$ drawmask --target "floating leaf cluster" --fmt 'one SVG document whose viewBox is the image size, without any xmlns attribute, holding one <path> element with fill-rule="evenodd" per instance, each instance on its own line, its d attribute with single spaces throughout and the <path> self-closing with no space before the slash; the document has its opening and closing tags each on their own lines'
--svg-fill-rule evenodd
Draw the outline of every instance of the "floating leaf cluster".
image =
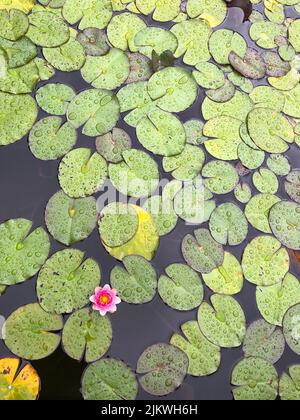
<svg viewBox="0 0 300 420">
<path fill-rule="evenodd" d="M 45 228 L 33 226 L 32 221 L 19 218 L 0 223 L 0 293 L 37 275 L 37 302 L 17 308 L 4 323 L 3 336 L 8 350 L 21 359 L 33 361 L 48 357 L 61 345 L 68 357 L 88 364 L 82 378 L 81 391 L 85 400 L 134 400 L 140 388 L 153 396 L 166 396 L 181 386 L 187 375 L 201 377 L 214 374 L 221 366 L 224 349 L 243 347 L 244 359 L 234 367 L 231 380 L 233 396 L 238 400 L 300 400 L 300 365 L 292 366 L 280 379 L 276 367 L 287 345 L 295 354 L 300 355 L 300 284 L 293 271 L 292 256 L 300 250 L 300 171 L 286 158 L 286 151 L 300 147 L 300 0 L 253 0 L 248 38 L 226 27 L 227 5 L 224 0 L 163 0 L 76 0 L 0 1 L 0 146 L 7 146 L 28 136 L 29 149 L 36 159 L 59 161 L 58 173 L 59 191 L 50 198 L 45 211 Z M 73 246 L 89 237 L 97 227 L 100 246 L 119 262 L 112 270 L 110 281 L 124 303 L 137 305 L 150 303 L 157 295 L 172 311 L 198 311 L 176 332 L 170 330 L 170 342 L 150 345 L 140 356 L 135 367 L 107 356 L 114 336 L 112 319 L 92 311 L 88 300 L 101 282 L 101 268 L 95 260 Z M 37 399 L 40 386 L 37 374 L 29 363 L 19 372 L 20 359 L 0 359 L 0 399 Z M 159 249 L 160 238 L 173 232 L 180 220 L 196 226 L 180 239 L 183 259 L 168 266 L 159 275 L 152 261 Z M 237 299 L 246 281 L 256 288 L 256 303 L 262 318 L 249 325 L 244 309 Z M 114 201 L 100 210 L 95 199 L 108 180 L 121 195 L 142 200 L 140 205 Z M 56 81 L 61 72 L 78 72 L 87 88 L 82 91 Z M 51 255 L 50 237 L 67 247 Z M 186 120 L 185 112 L 198 103 L 198 118 Z M 171 180 L 162 190 L 158 188 L 164 173 Z M 79 135 L 86 139 L 86 147 L 76 147 Z M 293 6 L 294 18 L 288 18 L 287 6 Z M 129 130 L 118 128 L 122 119 Z M 234 252 L 242 246 L 243 255 Z"/>
</svg>

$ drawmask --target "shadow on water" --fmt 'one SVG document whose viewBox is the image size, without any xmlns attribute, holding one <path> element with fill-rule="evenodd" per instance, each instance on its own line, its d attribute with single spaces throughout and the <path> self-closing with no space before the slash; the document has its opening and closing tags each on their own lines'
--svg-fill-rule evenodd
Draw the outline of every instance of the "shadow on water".
<svg viewBox="0 0 300 420">
<path fill-rule="evenodd" d="M 57 177 L 58 162 L 42 162 L 34 158 L 28 148 L 26 139 L 10 146 L 0 149 L 0 174 L 1 178 L 0 193 L 1 200 L 0 209 L 0 221 L 20 217 L 34 220 L 34 226 L 44 225 L 44 209 L 49 199 L 59 188 Z M 123 303 L 116 314 L 111 317 L 113 326 L 114 337 L 109 356 L 122 359 L 134 369 L 139 355 L 147 346 L 160 342 L 168 342 L 172 334 L 179 331 L 182 323 L 197 317 L 197 311 L 185 313 L 175 311 L 167 307 L 158 296 L 150 304 L 136 306 Z M 64 399 L 73 400 L 80 399 L 80 378 L 86 366 L 71 359 L 59 348 L 50 358 L 32 363 L 40 374 L 42 382 L 41 399 Z M 223 351 L 221 369 L 211 377 L 199 378 L 187 377 L 182 387 L 166 399 L 172 400 L 180 399 L 187 400 L 232 400 L 230 381 L 232 368 L 243 356 L 241 348 Z M 159 249 L 153 262 L 158 274 L 162 274 L 168 265 L 175 262 L 184 262 L 181 253 L 181 241 L 186 234 L 192 232 L 195 228 L 179 222 L 177 228 L 169 235 L 161 239 Z M 10 287 L 0 299 L 0 313 L 6 317 L 22 305 L 36 301 L 36 277 L 18 286 Z M 85 251 L 87 256 L 95 258 L 102 267 L 102 282 L 109 282 L 110 271 L 117 262 L 108 255 L 100 243 L 96 229 L 90 238 L 74 247 Z M 248 1 L 233 0 L 229 5 L 228 17 L 222 26 L 235 30 L 246 36 L 250 46 L 253 44 L 248 37 L 249 24 L 246 20 L 250 12 Z M 248 323 L 260 318 L 255 301 L 255 287 L 245 281 L 244 289 L 237 297 L 245 311 Z M 71 85 L 78 92 L 88 87 L 78 73 L 67 74 L 58 72 L 51 82 L 59 82 Z M 180 114 L 183 121 L 193 118 L 200 118 L 200 108 L 204 95 L 200 93 L 197 102 L 187 112 Z M 283 358 L 277 365 L 279 372 L 285 371 L 289 365 L 299 362 L 299 358 L 287 349 Z M 287 155 L 294 167 L 299 167 L 300 148 L 292 147 Z M 79 133 L 78 147 L 94 147 L 94 140 Z M 124 128 L 133 138 L 134 147 L 141 148 L 137 140 L 135 131 L 120 121 L 118 126 Z M 245 244 L 241 247 L 230 248 L 230 252 L 241 258 Z M 9 351 L 0 340 L 0 357 L 9 356 Z M 64 248 L 52 239 L 52 253 Z M 150 400 L 154 398 L 140 390 L 139 399 Z M 294 258 L 292 272 L 299 275 L 299 270 Z M 249 240 L 258 234 L 252 229 L 247 240 Z M 166 27 L 171 25 L 161 25 L 148 19 L 149 24 Z M 212 293 L 206 287 L 206 301 Z M 283 186 L 281 186 L 281 197 L 286 198 Z M 251 184 L 251 174 L 244 179 Z M 234 198 L 229 195 L 225 198 L 229 201 Z M 245 13 L 237 7 L 242 5 Z M 40 119 L 45 115 L 40 111 Z"/>
</svg>

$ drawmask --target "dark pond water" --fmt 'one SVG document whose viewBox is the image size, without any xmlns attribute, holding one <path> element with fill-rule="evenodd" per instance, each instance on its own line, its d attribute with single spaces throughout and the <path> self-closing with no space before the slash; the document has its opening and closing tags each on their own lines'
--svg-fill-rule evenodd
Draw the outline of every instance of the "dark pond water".
<svg viewBox="0 0 300 420">
<path fill-rule="evenodd" d="M 0 222 L 13 218 L 23 217 L 33 220 L 35 227 L 44 225 L 44 211 L 49 198 L 60 189 L 57 178 L 58 162 L 42 162 L 34 158 L 27 147 L 27 138 L 17 143 L 0 149 Z M 185 313 L 175 311 L 167 307 L 158 296 L 150 304 L 136 306 L 124 303 L 120 305 L 117 313 L 111 317 L 114 335 L 112 346 L 108 355 L 123 360 L 134 369 L 140 355 L 147 346 L 160 342 L 168 342 L 174 332 L 180 332 L 180 324 L 197 318 L 197 310 Z M 72 360 L 60 350 L 45 360 L 33 363 L 41 378 L 42 388 L 40 399 L 65 399 L 72 400 L 81 399 L 80 388 L 80 380 L 86 365 Z M 165 399 L 174 400 L 232 400 L 230 379 L 233 366 L 244 356 L 241 349 L 223 350 L 221 367 L 217 373 L 209 377 L 201 378 L 187 377 L 180 389 Z M 175 231 L 161 239 L 159 248 L 153 263 L 159 276 L 165 269 L 171 263 L 184 262 L 181 253 L 181 241 L 186 234 L 193 232 L 194 228 L 179 222 Z M 36 301 L 36 277 L 23 284 L 8 288 L 6 292 L 0 299 L 0 315 L 6 317 L 19 307 Z M 108 282 L 111 269 L 115 266 L 116 261 L 108 255 L 100 243 L 96 229 L 90 238 L 74 247 L 85 251 L 88 257 L 94 257 L 102 267 L 103 282 Z M 260 318 L 255 299 L 255 287 L 245 281 L 243 290 L 237 297 L 245 311 L 248 323 Z M 244 21 L 244 15 L 240 9 L 233 7 L 229 9 L 227 21 L 221 26 L 235 30 L 246 36 L 250 45 L 255 45 L 247 38 L 249 22 Z M 82 80 L 79 73 L 63 74 L 58 72 L 52 82 L 61 82 L 73 86 L 78 92 L 88 87 Z M 284 356 L 276 366 L 280 374 L 291 365 L 299 362 L 299 357 L 286 348 Z M 182 121 L 201 117 L 200 108 L 204 95 L 200 93 L 197 101 L 191 109 L 181 115 Z M 299 167 L 300 157 L 300 148 L 292 147 L 287 155 L 294 168 Z M 80 134 L 77 146 L 94 148 L 94 140 Z M 119 127 L 124 127 L 132 137 L 135 148 L 140 148 L 134 130 L 119 121 Z M 11 354 L 0 339 L 0 358 Z M 229 250 L 240 259 L 245 245 L 239 248 L 235 247 Z M 295 258 L 293 258 L 292 272 L 300 278 L 300 274 Z M 138 399 L 149 400 L 154 398 L 140 390 Z M 64 247 L 52 240 L 52 254 Z M 248 1 L 234 0 L 230 5 L 245 5 L 247 10 Z M 251 240 L 258 233 L 252 230 L 247 240 Z M 206 288 L 205 300 L 209 299 L 211 292 Z M 284 190 L 281 186 L 281 197 L 286 198 Z M 251 174 L 244 179 L 251 184 Z M 292 9 L 288 9 L 288 15 L 292 17 Z M 227 195 L 226 202 L 234 198 Z M 151 22 L 157 26 L 172 26 L 159 24 Z"/>
</svg>

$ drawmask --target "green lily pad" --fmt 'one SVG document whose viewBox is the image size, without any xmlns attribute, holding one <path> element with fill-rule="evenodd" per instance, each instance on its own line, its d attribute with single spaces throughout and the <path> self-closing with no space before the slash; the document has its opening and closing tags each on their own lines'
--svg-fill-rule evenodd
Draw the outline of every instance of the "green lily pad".
<svg viewBox="0 0 300 420">
<path fill-rule="evenodd" d="M 70 72 L 78 70 L 82 68 L 85 62 L 86 58 L 85 52 L 83 47 L 75 38 L 71 37 L 68 42 L 56 48 L 43 48 L 43 54 L 46 60 L 55 68 L 61 71 L 66 72 Z"/>
<path fill-rule="evenodd" d="M 107 26 L 111 19 L 113 14 L 112 9 L 111 0 L 103 0 L 100 2 L 93 0 L 66 0 L 63 5 L 62 13 L 64 18 L 69 24 L 73 25 L 79 22 L 79 29 L 83 30 L 87 28 L 94 28 L 103 29 Z"/>
<path fill-rule="evenodd" d="M 252 101 L 249 96 L 242 92 L 237 91 L 231 99 L 223 103 L 221 102 L 216 102 L 206 97 L 202 105 L 202 113 L 205 120 L 209 120 L 221 116 L 226 116 L 238 119 L 242 121 L 242 122 L 246 121 L 247 116 L 254 106 Z"/>
<path fill-rule="evenodd" d="M 295 170 L 290 172 L 286 179 L 285 184 L 285 189 L 290 198 L 295 202 L 300 204 L 300 170 Z"/>
<path fill-rule="evenodd" d="M 145 391 L 152 395 L 159 396 L 165 396 L 176 390 L 182 383 L 187 373 L 189 363 L 186 354 L 176 347 L 163 343 L 161 344 L 156 344 L 146 349 L 139 358 L 137 365 L 137 374 L 144 375 L 139 378 L 140 384 Z"/>
<path fill-rule="evenodd" d="M 76 95 L 75 91 L 69 86 L 62 84 L 47 84 L 39 89 L 36 94 L 36 99 L 39 106 L 46 112 L 53 115 L 65 115 L 69 104 Z"/>
<path fill-rule="evenodd" d="M 139 304 L 147 303 L 152 301 L 156 293 L 157 285 L 157 277 L 155 269 L 152 267 L 151 263 L 140 256 L 128 256 L 123 259 L 124 268 L 117 266 L 111 271 L 111 283 L 112 287 L 118 290 L 118 294 L 122 300 L 128 303 Z"/>
<path fill-rule="evenodd" d="M 55 69 L 45 60 L 41 58 L 38 57 L 34 59 L 34 62 L 38 70 L 39 75 L 39 79 L 42 81 L 47 81 L 52 78 L 55 74 Z"/>
<path fill-rule="evenodd" d="M 180 0 L 165 0 L 162 2 L 158 2 L 154 0 L 136 0 L 136 4 L 138 11 L 145 15 L 148 15 L 153 13 L 152 18 L 157 21 L 164 22 L 171 20 L 173 20 L 179 15 L 181 2 Z"/>
<path fill-rule="evenodd" d="M 194 119 L 188 121 L 184 123 L 185 133 L 186 131 L 186 142 L 189 144 L 194 145 L 198 145 L 202 144 L 207 140 L 206 136 L 203 135 L 203 130 L 204 124 L 199 120 Z"/>
<path fill-rule="evenodd" d="M 272 233 L 269 222 L 269 217 L 270 209 L 277 203 L 281 201 L 280 198 L 272 194 L 259 194 L 254 196 L 253 196 L 247 205 L 245 209 L 245 215 L 250 224 L 256 229 L 262 232 L 267 233 Z"/>
<path fill-rule="evenodd" d="M 179 311 L 189 311 L 199 306 L 203 302 L 204 292 L 202 282 L 198 274 L 189 267 L 183 264 L 175 264 L 168 266 L 165 270 L 167 275 L 162 275 L 159 280 L 158 287 L 159 294 L 163 301 L 170 307 Z"/>
<path fill-rule="evenodd" d="M 242 140 L 245 145 L 256 151 L 261 151 L 261 149 L 255 144 L 250 136 L 248 131 L 247 124 L 243 122 L 240 128 L 240 135 Z M 249 163 L 258 165 L 259 157 L 254 155 L 252 150 L 250 153 L 248 149 L 243 150 L 241 148 L 240 153 L 241 157 L 246 157 L 242 160 L 246 160 L 250 162 Z M 253 158 L 257 157 L 256 158 L 256 159 Z"/>
<path fill-rule="evenodd" d="M 253 174 L 253 178 L 252 178 L 254 186 L 255 186 L 258 191 L 264 194 L 275 194 L 278 192 L 279 186 L 279 182 L 275 174 L 270 170 L 265 168 L 261 168 L 261 169 Z"/>
<path fill-rule="evenodd" d="M 257 51 L 251 48 L 247 48 L 247 50 L 244 56 L 241 56 L 233 51 L 229 55 L 229 61 L 231 65 L 237 72 L 246 77 L 252 79 L 256 80 L 264 78 L 267 70 L 267 65 L 264 60 L 261 54 Z"/>
<path fill-rule="evenodd" d="M 238 157 L 242 164 L 247 168 L 253 170 L 259 168 L 263 163 L 265 159 L 265 152 L 261 150 L 254 149 L 243 142 L 241 142 L 238 146 Z"/>
<path fill-rule="evenodd" d="M 187 0 L 187 14 L 192 18 L 204 19 L 208 22 L 211 27 L 215 27 L 220 25 L 225 19 L 227 14 L 227 10 L 226 3 L 222 0 L 212 0 L 208 2 L 204 0 Z"/>
<path fill-rule="evenodd" d="M 251 98 L 258 108 L 267 108 L 272 109 L 279 112 L 283 111 L 285 103 L 285 97 L 283 93 L 269 86 L 256 86 L 250 95 Z"/>
<path fill-rule="evenodd" d="M 225 348 L 230 348 L 239 347 L 242 343 L 244 339 L 246 331 L 246 322 L 244 313 L 238 302 L 230 296 L 222 295 L 212 295 L 211 300 L 212 306 L 205 302 L 200 306 L 198 314 L 198 321 L 202 332 L 209 341 L 218 346 Z"/>
<path fill-rule="evenodd" d="M 236 246 L 240 244 L 246 239 L 248 232 L 248 223 L 246 218 L 242 210 L 236 205 L 232 203 L 224 203 L 215 209 L 210 218 L 209 227 L 212 235 L 217 242 L 224 245 Z"/>
<path fill-rule="evenodd" d="M 242 290 L 244 281 L 242 268 L 239 262 L 234 255 L 230 254 L 229 252 L 225 252 L 224 256 L 224 260 L 222 264 L 216 268 L 210 273 L 206 274 L 202 274 L 205 284 L 215 293 L 227 295 L 233 295 L 238 293 Z"/>
<path fill-rule="evenodd" d="M 96 226 L 97 219 L 96 200 L 92 197 L 74 200 L 68 197 L 63 191 L 59 191 L 50 199 L 46 207 L 45 218 L 47 228 L 53 237 L 58 241 L 66 245 L 70 245 L 81 241 L 87 238 L 92 232 Z"/>
<path fill-rule="evenodd" d="M 286 176 L 290 173 L 291 169 L 291 165 L 286 157 L 280 154 L 273 154 L 268 158 L 267 162 L 268 168 L 277 175 L 280 176 Z"/>
<path fill-rule="evenodd" d="M 279 393 L 282 401 L 300 401 L 300 390 L 299 392 L 300 384 L 300 365 L 296 365 L 289 368 L 289 375 L 285 373 L 282 376 L 280 380 L 279 387 Z"/>
<path fill-rule="evenodd" d="M 261 21 L 255 22 L 251 25 L 250 32 L 250 36 L 252 40 L 256 42 L 257 45 L 265 49 L 272 49 L 276 47 L 275 39 L 279 36 L 286 36 L 286 29 L 283 25 L 268 21 L 263 20 Z"/>
<path fill-rule="evenodd" d="M 300 19 L 296 19 L 298 20 L 294 20 L 289 27 L 289 40 L 293 47 L 294 47 L 295 51 L 299 53 L 300 51 L 299 31 L 300 29 Z"/>
<path fill-rule="evenodd" d="M 162 28 L 154 27 L 146 27 L 136 34 L 134 42 L 138 47 L 140 52 L 151 59 L 154 50 L 159 56 L 166 51 L 170 51 L 174 54 L 177 48 L 178 44 L 177 38 L 173 33 Z"/>
<path fill-rule="evenodd" d="M 180 112 L 186 110 L 193 104 L 197 97 L 197 85 L 191 74 L 182 68 L 176 67 L 168 67 L 154 74 L 148 82 L 148 91 L 151 98 L 156 101 L 156 104 L 165 111 L 172 112 Z"/>
<path fill-rule="evenodd" d="M 106 317 L 101 316 L 99 312 L 90 312 L 90 309 L 85 308 L 74 313 L 69 317 L 64 327 L 62 337 L 62 342 L 63 348 L 67 355 L 73 359 L 80 361 L 84 358 L 86 363 L 91 363 L 101 358 L 108 350 L 112 341 L 112 328 L 110 320 Z"/>
<path fill-rule="evenodd" d="M 127 365 L 121 361 L 109 358 L 103 359 L 88 366 L 83 375 L 82 382 L 82 395 L 85 400 L 100 401 L 135 400 L 138 392 L 138 384 L 135 375 Z"/>
<path fill-rule="evenodd" d="M 271 236 L 259 236 L 252 240 L 245 249 L 242 262 L 243 271 L 245 276 L 248 281 L 259 286 L 271 286 L 281 282 L 289 270 L 290 262 L 289 255 L 286 249 L 282 247 L 278 240 Z"/>
<path fill-rule="evenodd" d="M 147 212 L 151 214 L 155 222 L 159 236 L 164 236 L 168 234 L 175 229 L 178 221 L 178 217 L 176 213 L 175 214 L 173 199 L 166 196 L 166 191 L 162 196 L 156 195 L 151 197 L 144 203 L 143 207 Z"/>
<path fill-rule="evenodd" d="M 270 212 L 269 218 L 269 222 L 273 233 L 276 237 L 284 245 L 291 249 L 300 250 L 300 222 L 299 218 L 300 210 L 300 206 L 299 204 L 287 201 L 282 201 L 274 205 Z"/>
<path fill-rule="evenodd" d="M 3 330 L 5 338 L 5 344 L 12 353 L 26 360 L 41 360 L 53 354 L 60 344 L 61 338 L 57 332 L 63 328 L 63 320 L 61 316 L 55 315 L 46 312 L 36 303 L 21 307 L 11 314 L 4 325 Z"/>
<path fill-rule="evenodd" d="M 47 47 L 51 48 L 60 46 L 68 41 L 70 37 L 70 30 L 68 26 L 62 18 L 49 11 L 42 11 L 33 13 L 28 17 L 30 25 L 26 36 L 35 44 L 42 47 Z"/>
<path fill-rule="evenodd" d="M 217 89 L 210 89 L 206 91 L 206 94 L 208 98 L 214 102 L 223 103 L 230 101 L 234 96 L 236 91 L 236 89 L 233 83 L 227 79 L 225 79 L 225 83 L 221 88 Z"/>
<path fill-rule="evenodd" d="M 123 157 L 122 154 L 126 151 L 131 149 L 132 142 L 130 136 L 123 130 L 118 128 L 114 128 L 111 132 L 103 136 L 98 137 L 96 140 L 96 147 L 97 151 L 107 162 L 114 163 L 119 163 L 123 161 Z"/>
<path fill-rule="evenodd" d="M 276 400 L 278 392 L 278 373 L 272 364 L 263 359 L 254 357 L 250 357 L 243 360 L 236 365 L 232 374 L 232 385 L 237 386 L 233 390 L 234 399 L 238 401 L 271 401 Z"/>
<path fill-rule="evenodd" d="M 189 365 L 188 374 L 194 376 L 199 377 L 208 376 L 214 373 L 219 369 L 221 362 L 221 355 L 220 348 L 209 342 L 202 333 L 197 322 L 195 321 L 190 321 L 181 325 L 181 329 L 184 335 L 184 337 L 178 334 L 173 335 L 170 341 L 171 344 L 177 347 L 187 354 L 189 361 Z"/>
<path fill-rule="evenodd" d="M 238 184 L 234 191 L 235 197 L 240 203 L 245 204 L 249 203 L 252 197 L 252 191 L 250 185 L 246 183 L 241 183 L 239 184 Z"/>
<path fill-rule="evenodd" d="M 237 119 L 231 117 L 225 116 L 219 116 L 209 120 L 205 125 L 203 131 L 204 135 L 211 138 L 214 138 L 214 140 L 209 140 L 205 141 L 204 145 L 207 151 L 215 158 L 228 161 L 232 160 L 236 160 L 238 157 L 238 148 L 242 140 L 240 134 L 241 121 Z"/>
<path fill-rule="evenodd" d="M 234 190 L 239 181 L 239 177 L 237 172 L 235 168 L 230 164 L 226 162 L 218 161 L 212 161 L 205 165 L 202 171 L 202 176 L 206 178 L 204 184 L 210 191 L 216 194 L 226 194 Z"/>
<path fill-rule="evenodd" d="M 77 35 L 76 40 L 84 47 L 85 53 L 89 56 L 101 56 L 105 54 L 109 51 L 109 47 L 107 41 L 106 33 L 102 30 L 92 27 L 94 28 L 87 28 Z"/>
<path fill-rule="evenodd" d="M 298 85 L 293 89 L 289 91 L 285 92 L 284 91 L 285 99 L 285 104 L 283 109 L 284 113 L 290 116 L 295 118 L 299 118 L 300 116 L 300 108 L 299 104 L 300 96 L 300 85 Z"/>
<path fill-rule="evenodd" d="M 212 32 L 211 28 L 207 22 L 203 20 L 191 19 L 177 24 L 172 27 L 171 32 L 178 38 L 178 47 L 174 54 L 176 58 L 183 56 L 183 61 L 185 64 L 194 66 L 201 62 L 205 62 L 209 60 L 211 56 L 210 55 L 208 43 Z"/>
<path fill-rule="evenodd" d="M 214 32 L 211 36 L 209 42 L 209 48 L 212 55 L 215 61 L 219 64 L 230 64 L 229 56 L 232 52 L 244 58 L 247 50 L 247 46 L 246 42 L 242 36 L 236 32 L 226 29 L 221 29 Z"/>
<path fill-rule="evenodd" d="M 284 115 L 273 110 L 264 108 L 256 108 L 250 112 L 247 121 L 249 133 L 252 139 L 259 148 L 270 153 L 283 153 L 287 151 L 289 147 L 287 143 L 293 143 L 295 135 L 291 124 Z"/>
<path fill-rule="evenodd" d="M 207 274 L 212 272 L 215 269 L 223 264 L 224 260 L 224 251 L 222 246 L 214 240 L 210 233 L 207 229 L 199 229 L 194 232 L 195 238 L 191 235 L 187 235 L 184 239 L 182 245 L 182 250 L 184 258 L 188 264 L 191 267 L 198 272 Z"/>
<path fill-rule="evenodd" d="M 300 355 L 300 304 L 297 304 L 289 309 L 285 315 L 283 321 L 283 330 L 286 341 L 288 345 L 292 350 L 294 352 L 298 355 Z"/>
<path fill-rule="evenodd" d="M 146 153 L 142 151 L 134 149 L 123 152 L 123 157 L 124 161 L 118 164 L 109 164 L 109 176 L 112 183 L 116 189 L 125 195 L 133 197 L 146 197 L 151 195 L 156 190 L 159 180 L 158 164 Z"/>
<path fill-rule="evenodd" d="M 137 214 L 134 208 L 128 205 L 120 203 L 112 203 L 105 207 L 102 211 L 100 217 L 99 226 L 99 230 L 101 239 L 107 246 L 112 247 L 116 247 L 121 246 L 130 241 L 135 235 L 137 231 L 139 222 Z"/>
<path fill-rule="evenodd" d="M 130 71 L 129 60 L 125 52 L 115 48 L 112 48 L 106 55 L 99 57 L 87 57 L 86 62 L 81 71 L 82 76 L 85 81 L 96 88 L 112 90 L 117 88 L 123 84 L 127 80 Z"/>
<path fill-rule="evenodd" d="M 67 122 L 64 125 L 61 117 L 47 117 L 37 122 L 32 129 L 29 136 L 29 146 L 32 153 L 36 158 L 43 160 L 54 160 L 63 156 L 71 150 L 75 146 L 77 139 L 77 133 L 75 129 L 71 124 Z"/>
<path fill-rule="evenodd" d="M 281 91 L 285 92 L 295 88 L 299 83 L 300 79 L 300 76 L 298 72 L 297 68 L 294 64 L 290 72 L 286 75 L 282 77 L 269 77 L 268 80 L 269 84 L 275 88 Z"/>
<path fill-rule="evenodd" d="M 22 37 L 27 32 L 29 25 L 28 16 L 27 18 L 26 14 L 19 10 L 11 9 L 13 10 L 0 10 L 0 36 L 6 39 L 11 41 L 15 41 Z"/>
<path fill-rule="evenodd" d="M 73 150 L 66 155 L 60 163 L 58 176 L 60 185 L 64 192 L 71 198 L 80 198 L 93 195 L 102 187 L 107 178 L 107 168 L 105 160 L 97 153 L 92 154 L 92 150 L 87 148 L 80 148 Z"/>
<path fill-rule="evenodd" d="M 28 95 L 11 95 L 6 93 L 0 92 L 0 111 L 1 115 L 0 126 L 1 133 L 0 146 L 4 146 L 15 142 L 19 140 L 29 132 L 33 125 L 37 117 L 38 112 L 36 104 L 32 97 Z"/>
<path fill-rule="evenodd" d="M 218 89 L 224 86 L 225 82 L 225 78 L 223 72 L 215 65 L 211 63 L 207 63 L 203 62 L 205 63 L 200 63 L 196 65 L 196 71 L 193 72 L 193 75 L 198 84 L 202 87 L 206 89 Z"/>
<path fill-rule="evenodd" d="M 138 52 L 139 48 L 135 43 L 135 37 L 140 31 L 146 27 L 145 22 L 138 16 L 131 13 L 127 12 L 114 16 L 111 20 L 107 28 L 107 33 L 108 39 L 112 46 L 121 50 L 125 51 L 129 49 L 132 52 Z"/>
<path fill-rule="evenodd" d="M 284 316 L 288 309 L 295 305 L 300 303 L 300 284 L 298 279 L 292 275 L 288 273 L 281 282 L 273 286 L 265 287 L 258 287 L 256 293 L 256 299 L 259 310 L 264 319 L 271 324 L 274 325 L 282 326 Z"/>
<path fill-rule="evenodd" d="M 94 293 L 95 288 L 99 286 L 101 275 L 100 269 L 97 263 L 92 258 L 84 260 L 84 253 L 78 250 L 72 249 L 68 249 L 55 253 L 45 264 L 39 274 L 37 284 L 37 294 L 41 307 L 48 312 L 60 314 L 70 313 L 87 305 L 90 297 Z"/>
<path fill-rule="evenodd" d="M 40 269 L 48 257 L 50 249 L 50 242 L 47 233 L 40 227 L 31 232 L 33 224 L 31 221 L 24 219 L 13 219 L 1 224 L 0 227 L 0 256 L 1 278 L 1 285 L 12 285 L 21 283 L 35 275 Z"/>
<path fill-rule="evenodd" d="M 186 140 L 185 131 L 183 125 L 177 117 L 170 113 L 158 109 L 152 111 L 144 118 L 140 122 L 137 127 L 137 137 L 141 144 L 148 150 L 155 154 L 166 156 L 172 156 L 177 155 L 183 152 Z"/>
<path fill-rule="evenodd" d="M 8 68 L 14 68 L 21 67 L 28 63 L 36 57 L 37 53 L 37 49 L 35 45 L 26 37 L 22 37 L 16 41 L 10 41 L 0 37 L 0 46 L 4 53 L 7 60 Z"/>
<path fill-rule="evenodd" d="M 176 156 L 168 157 L 163 158 L 163 168 L 165 172 L 172 172 L 172 176 L 176 179 L 182 181 L 187 181 L 192 180 L 197 177 L 200 173 L 204 163 L 205 159 L 205 155 L 203 151 L 198 147 L 187 144 L 184 149 L 182 153 Z"/>
<path fill-rule="evenodd" d="M 282 331 L 274 326 L 268 323 L 264 320 L 259 320 L 252 323 L 247 330 L 246 336 L 244 341 L 243 350 L 246 358 L 253 357 L 260 357 L 273 364 L 277 363 L 283 355 L 285 348 L 285 340 Z"/>
<path fill-rule="evenodd" d="M 67 117 L 69 122 L 76 128 L 83 126 L 82 131 L 84 135 L 92 137 L 106 134 L 112 129 L 114 128 L 119 118 L 120 112 L 118 98 L 111 92 L 106 90 L 96 89 L 92 89 L 90 90 L 86 90 L 78 94 L 71 102 L 68 108 Z"/>
<path fill-rule="evenodd" d="M 31 93 L 35 87 L 40 77 L 38 68 L 34 60 L 27 64 L 18 68 L 8 69 L 6 73 L 5 77 L 0 79 L 0 90 L 3 92 L 11 93 L 16 95 L 21 94 Z"/>
</svg>

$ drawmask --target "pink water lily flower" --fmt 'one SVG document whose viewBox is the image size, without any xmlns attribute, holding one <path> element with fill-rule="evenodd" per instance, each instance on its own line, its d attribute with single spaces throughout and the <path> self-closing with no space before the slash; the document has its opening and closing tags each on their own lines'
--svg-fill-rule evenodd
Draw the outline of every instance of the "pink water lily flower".
<svg viewBox="0 0 300 420">
<path fill-rule="evenodd" d="M 106 284 L 103 288 L 98 286 L 95 290 L 95 295 L 91 296 L 90 301 L 94 304 L 92 310 L 99 311 L 102 316 L 105 316 L 108 312 L 112 313 L 116 312 L 118 303 L 121 303 L 121 299 L 117 295 L 117 289 L 111 289 L 110 285 Z"/>
</svg>

